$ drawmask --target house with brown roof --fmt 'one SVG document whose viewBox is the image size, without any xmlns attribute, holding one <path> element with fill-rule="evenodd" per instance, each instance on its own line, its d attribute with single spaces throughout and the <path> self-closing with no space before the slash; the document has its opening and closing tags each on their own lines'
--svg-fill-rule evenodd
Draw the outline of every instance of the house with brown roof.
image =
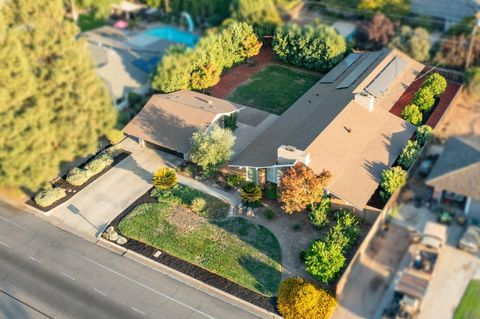
<svg viewBox="0 0 480 319">
<path fill-rule="evenodd" d="M 302 162 L 318 173 L 325 169 L 332 173 L 331 181 L 326 189 L 338 203 L 363 210 L 379 185 L 382 170 L 391 167 L 415 131 L 415 127 L 389 111 L 409 85 L 417 78 L 424 66 L 396 49 L 385 49 L 379 51 L 363 53 L 352 53 L 322 78 L 279 117 L 269 117 L 268 125 L 257 125 L 263 128 L 235 151 L 235 155 L 229 164 L 232 169 L 243 172 L 248 179 L 260 183 L 269 182 L 278 183 L 283 168 Z M 137 117 L 130 122 L 124 130 L 127 135 L 135 136 L 142 142 L 147 142 L 176 153 L 186 158 L 190 148 L 190 138 L 197 129 L 209 127 L 224 116 L 244 109 L 241 105 L 191 91 L 180 91 L 175 93 L 153 96 Z M 265 118 L 264 114 L 254 114 Z"/>
<path fill-rule="evenodd" d="M 325 169 L 332 173 L 332 178 L 326 190 L 342 203 L 363 210 L 379 185 L 382 170 L 391 167 L 407 142 L 415 132 L 416 127 L 388 111 L 422 70 L 424 66 L 395 49 L 385 49 L 380 51 L 364 53 L 352 53 L 328 73 L 285 112 L 265 131 L 247 147 L 233 158 L 230 165 L 245 170 L 249 179 L 260 182 L 266 181 L 278 183 L 282 168 L 290 166 L 301 161 L 318 173 Z"/>
</svg>

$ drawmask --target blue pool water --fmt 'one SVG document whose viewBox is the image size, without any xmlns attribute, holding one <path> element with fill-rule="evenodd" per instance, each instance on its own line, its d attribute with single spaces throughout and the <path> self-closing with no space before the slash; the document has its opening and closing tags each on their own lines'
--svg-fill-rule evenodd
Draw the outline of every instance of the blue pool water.
<svg viewBox="0 0 480 319">
<path fill-rule="evenodd" d="M 190 47 L 194 47 L 197 42 L 199 38 L 197 35 L 181 30 L 177 28 L 168 26 L 160 27 L 150 29 L 144 32 L 144 34 L 157 37 L 159 38 L 186 45 Z"/>
</svg>

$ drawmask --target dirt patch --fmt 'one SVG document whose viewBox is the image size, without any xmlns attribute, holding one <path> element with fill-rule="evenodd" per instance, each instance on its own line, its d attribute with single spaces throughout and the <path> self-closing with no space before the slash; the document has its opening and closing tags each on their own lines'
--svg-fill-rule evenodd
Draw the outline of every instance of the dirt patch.
<svg viewBox="0 0 480 319">
<path fill-rule="evenodd" d="M 176 227 L 179 232 L 184 233 L 190 233 L 195 231 L 199 229 L 206 220 L 202 217 L 197 215 L 188 208 L 183 205 L 175 205 L 171 214 L 167 218 L 168 223 Z"/>
<path fill-rule="evenodd" d="M 438 127 L 438 136 L 443 139 L 453 136 L 480 135 L 480 98 L 475 98 L 470 96 L 463 91 L 452 108 L 445 121 Z"/>
</svg>

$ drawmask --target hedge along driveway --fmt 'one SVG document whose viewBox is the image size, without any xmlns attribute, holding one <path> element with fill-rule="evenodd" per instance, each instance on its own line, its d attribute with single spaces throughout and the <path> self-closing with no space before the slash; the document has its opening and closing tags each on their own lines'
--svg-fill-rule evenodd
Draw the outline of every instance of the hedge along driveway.
<svg viewBox="0 0 480 319">
<path fill-rule="evenodd" d="M 253 224 L 241 217 L 217 220 L 209 220 L 194 213 L 185 204 L 172 201 L 142 204 L 138 206 L 126 217 L 119 223 L 119 229 L 123 235 L 148 244 L 163 250 L 170 254 L 202 267 L 252 290 L 268 296 L 276 295 L 281 277 L 281 250 L 278 242 L 274 235 L 264 227 Z M 219 201 L 214 198 L 209 198 L 208 201 Z"/>
</svg>

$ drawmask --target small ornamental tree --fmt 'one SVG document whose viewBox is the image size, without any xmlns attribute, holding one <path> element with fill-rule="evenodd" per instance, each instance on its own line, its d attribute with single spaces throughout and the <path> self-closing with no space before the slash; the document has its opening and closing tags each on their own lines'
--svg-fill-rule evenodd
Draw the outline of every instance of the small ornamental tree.
<svg viewBox="0 0 480 319">
<path fill-rule="evenodd" d="M 417 126 L 421 124 L 423 119 L 423 116 L 421 112 L 418 107 L 414 104 L 408 104 L 401 113 L 401 118 L 410 123 Z"/>
<path fill-rule="evenodd" d="M 195 163 L 201 166 L 205 175 L 209 175 L 215 172 L 218 168 L 221 165 L 230 159 L 233 153 L 232 150 L 234 144 L 235 138 L 229 129 L 224 129 L 215 124 L 214 124 L 210 132 L 202 130 L 193 134 L 192 139 L 192 147 L 190 153 L 190 159 Z"/>
<path fill-rule="evenodd" d="M 343 253 L 344 248 L 340 244 L 335 242 L 329 243 L 319 240 L 318 239 L 306 252 L 305 259 L 306 271 L 310 273 L 316 279 L 325 284 L 330 283 L 338 274 L 345 264 L 346 258 Z"/>
<path fill-rule="evenodd" d="M 425 144 L 429 141 L 430 141 L 433 136 L 433 129 L 428 125 L 422 125 L 417 128 L 415 136 L 416 142 L 417 140 L 420 146 L 426 145 Z"/>
<path fill-rule="evenodd" d="M 389 199 L 392 194 L 398 189 L 405 185 L 407 181 L 407 172 L 399 166 L 395 166 L 391 168 L 383 170 L 381 174 L 381 183 L 380 185 L 382 189 L 380 192 L 381 196 L 385 201 Z"/>
<path fill-rule="evenodd" d="M 424 87 L 428 87 L 432 92 L 434 96 L 434 97 L 438 97 L 444 93 L 447 87 L 447 82 L 445 78 L 437 72 L 427 77 L 422 86 Z"/>
<path fill-rule="evenodd" d="M 401 50 L 409 55 L 414 59 L 418 61 L 424 61 L 429 59 L 430 55 L 430 51 L 431 45 L 430 36 L 427 30 L 423 28 L 417 28 L 413 29 L 408 26 L 402 26 L 402 27 L 398 35 L 394 37 L 389 46 L 397 48 Z"/>
<path fill-rule="evenodd" d="M 410 167 L 418 156 L 420 152 L 420 146 L 417 140 L 413 141 L 409 140 L 404 148 L 401 153 L 398 162 L 400 166 L 406 170 L 410 168 Z"/>
<path fill-rule="evenodd" d="M 165 190 L 173 188 L 177 183 L 177 178 L 175 170 L 172 169 L 167 167 L 164 167 L 159 169 L 153 174 L 152 183 L 156 188 L 163 190 Z"/>
<path fill-rule="evenodd" d="M 365 21 L 361 23 L 356 34 L 356 37 L 359 43 L 361 43 L 364 48 L 378 49 L 383 47 L 390 43 L 391 39 L 395 36 L 396 32 L 397 25 L 382 13 L 377 13 L 373 16 L 371 21 Z"/>
<path fill-rule="evenodd" d="M 313 204 L 310 209 L 309 218 L 314 228 L 320 228 L 324 226 L 328 223 L 328 214 L 330 210 L 331 205 L 331 201 L 329 197 L 325 197 L 320 200 L 320 202 Z"/>
<path fill-rule="evenodd" d="M 298 278 L 288 278 L 281 282 L 279 289 L 277 306 L 280 314 L 286 319 L 328 319 L 331 315 L 336 305 L 336 300 L 330 293 L 323 289 L 304 279 L 296 277 Z"/>
<path fill-rule="evenodd" d="M 415 93 L 413 100 L 413 104 L 417 105 L 419 109 L 423 112 L 426 112 L 430 111 L 433 106 L 435 102 L 435 97 L 433 92 L 429 87 L 423 86 L 422 87 L 418 89 Z"/>
<path fill-rule="evenodd" d="M 247 182 L 241 187 L 240 192 L 241 197 L 242 201 L 248 204 L 252 204 L 256 203 L 261 200 L 262 196 L 262 192 L 261 187 L 253 182 Z"/>
<path fill-rule="evenodd" d="M 297 163 L 292 167 L 285 169 L 280 181 L 279 198 L 282 207 L 287 213 L 300 212 L 310 205 L 318 201 L 322 198 L 324 188 L 328 183 L 331 178 L 331 173 L 325 170 L 320 174 L 316 175 L 313 170 L 302 163 Z"/>
</svg>

